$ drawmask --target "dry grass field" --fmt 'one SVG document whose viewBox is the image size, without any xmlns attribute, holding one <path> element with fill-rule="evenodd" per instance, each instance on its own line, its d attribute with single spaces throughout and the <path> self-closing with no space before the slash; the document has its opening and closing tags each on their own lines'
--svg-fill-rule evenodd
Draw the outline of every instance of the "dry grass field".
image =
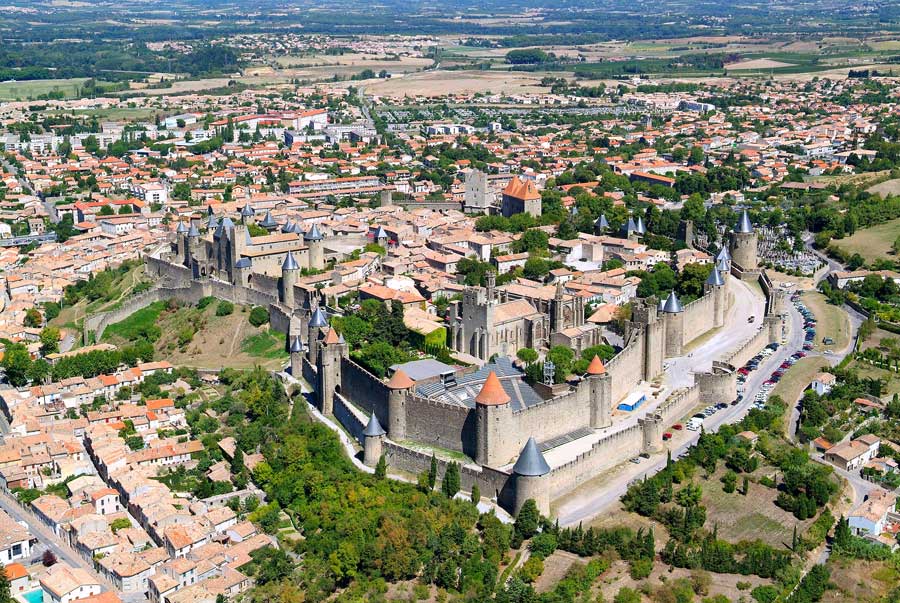
<svg viewBox="0 0 900 603">
<path fill-rule="evenodd" d="M 380 80 L 366 86 L 366 94 L 397 97 L 412 96 L 436 97 L 451 94 L 496 93 L 504 92 L 508 94 L 548 92 L 548 88 L 540 85 L 541 75 L 520 72 L 462 71 L 449 71 L 436 70 L 406 75 L 402 77 Z"/>
<path fill-rule="evenodd" d="M 833 242 L 834 245 L 852 254 L 859 253 L 868 263 L 878 259 L 896 259 L 891 250 L 892 245 L 900 235 L 900 218 L 867 229 L 857 230 L 852 236 Z"/>
</svg>

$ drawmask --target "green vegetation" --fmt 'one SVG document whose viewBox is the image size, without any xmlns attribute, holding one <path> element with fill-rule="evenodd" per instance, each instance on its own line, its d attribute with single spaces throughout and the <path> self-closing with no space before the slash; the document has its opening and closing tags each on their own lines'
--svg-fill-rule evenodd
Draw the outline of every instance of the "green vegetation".
<svg viewBox="0 0 900 603">
<path fill-rule="evenodd" d="M 283 334 L 276 331 L 268 331 L 253 335 L 245 339 L 241 344 L 241 350 L 250 356 L 264 358 L 287 358 L 285 338 Z"/>
</svg>

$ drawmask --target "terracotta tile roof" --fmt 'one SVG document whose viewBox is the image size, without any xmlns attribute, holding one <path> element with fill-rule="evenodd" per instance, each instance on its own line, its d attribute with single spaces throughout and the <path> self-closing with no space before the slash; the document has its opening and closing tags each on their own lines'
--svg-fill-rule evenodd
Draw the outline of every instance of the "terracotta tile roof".
<svg viewBox="0 0 900 603">
<path fill-rule="evenodd" d="M 415 382 L 401 369 L 398 369 L 392 376 L 387 385 L 389 389 L 399 390 L 400 389 L 408 389 L 414 386 Z"/>
<path fill-rule="evenodd" d="M 587 370 L 587 374 L 592 375 L 600 375 L 606 373 L 606 369 L 598 355 L 595 355 L 589 365 Z"/>
<path fill-rule="evenodd" d="M 510 397 L 504 390 L 495 372 L 491 370 L 479 394 L 475 397 L 475 401 L 479 404 L 489 406 L 502 405 L 510 402 Z"/>
</svg>

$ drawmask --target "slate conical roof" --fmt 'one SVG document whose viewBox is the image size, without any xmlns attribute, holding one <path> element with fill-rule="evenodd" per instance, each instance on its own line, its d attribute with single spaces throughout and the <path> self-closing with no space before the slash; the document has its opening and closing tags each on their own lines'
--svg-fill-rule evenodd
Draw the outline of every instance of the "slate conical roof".
<svg viewBox="0 0 900 603">
<path fill-rule="evenodd" d="M 723 259 L 727 261 L 731 259 L 730 253 L 728 251 L 727 246 L 723 246 L 719 251 L 716 257 L 717 262 Z"/>
<path fill-rule="evenodd" d="M 324 238 L 316 224 L 313 224 L 309 231 L 304 234 L 304 240 L 309 241 L 315 241 L 320 240 Z"/>
<path fill-rule="evenodd" d="M 252 264 L 250 258 L 246 257 L 243 257 L 235 262 L 234 266 L 237 268 L 250 268 Z"/>
<path fill-rule="evenodd" d="M 382 436 L 386 434 L 385 430 L 383 429 L 374 413 L 372 413 L 369 420 L 367 425 L 363 433 L 367 437 L 377 437 Z"/>
<path fill-rule="evenodd" d="M 716 270 L 720 272 L 729 272 L 728 260 L 727 260 L 723 258 L 718 261 L 718 262 L 716 266 Z"/>
<path fill-rule="evenodd" d="M 208 205 L 207 208 L 207 214 L 208 216 L 212 216 L 214 215 L 214 211 L 213 210 L 212 205 Z"/>
<path fill-rule="evenodd" d="M 177 227 L 176 231 L 178 234 L 182 234 L 187 233 L 188 229 L 184 222 L 180 220 Z"/>
<path fill-rule="evenodd" d="M 252 217 L 255 215 L 255 211 L 249 204 L 245 204 L 247 205 L 244 205 L 240 212 L 242 217 Z"/>
<path fill-rule="evenodd" d="M 338 340 L 338 344 L 342 345 L 346 344 L 346 341 L 343 335 L 344 334 L 340 334 Z"/>
<path fill-rule="evenodd" d="M 415 381 L 410 378 L 402 369 L 398 369 L 391 377 L 387 384 L 388 388 L 393 390 L 408 389 L 415 385 Z"/>
<path fill-rule="evenodd" d="M 293 230 L 294 224 L 293 223 L 289 218 L 286 223 L 282 226 L 282 229 L 281 229 L 283 233 L 289 233 L 293 232 Z"/>
<path fill-rule="evenodd" d="M 292 338 L 289 351 L 292 353 L 301 353 L 303 350 L 303 346 L 301 338 L 298 335 Z"/>
<path fill-rule="evenodd" d="M 670 313 L 679 313 L 683 311 L 683 307 L 680 301 L 677 296 L 673 290 L 669 295 L 666 300 L 663 308 L 663 312 Z"/>
<path fill-rule="evenodd" d="M 595 222 L 595 226 L 600 229 L 605 229 L 609 228 L 609 224 L 606 218 L 605 214 L 601 214 Z"/>
<path fill-rule="evenodd" d="M 523 448 L 518 459 L 513 467 L 513 471 L 516 475 L 530 477 L 535 477 L 544 475 L 550 472 L 550 467 L 536 444 L 534 437 L 530 437 Z"/>
<path fill-rule="evenodd" d="M 479 393 L 475 398 L 476 403 L 487 406 L 496 406 L 506 404 L 510 402 L 510 398 L 503 388 L 501 383 L 495 372 L 491 371 L 488 376 Z"/>
<path fill-rule="evenodd" d="M 318 328 L 322 328 L 328 326 L 328 321 L 327 312 L 320 307 L 317 307 L 313 313 L 310 319 L 309 324 L 310 327 Z"/>
<path fill-rule="evenodd" d="M 293 255 L 289 250 L 281 266 L 282 270 L 298 270 L 300 267 Z"/>
<path fill-rule="evenodd" d="M 216 229 L 219 225 L 217 217 L 214 214 L 210 213 L 207 222 L 207 228 L 211 230 Z"/>
<path fill-rule="evenodd" d="M 753 232 L 753 227 L 746 209 L 742 213 L 735 229 L 735 232 L 744 234 Z"/>
<path fill-rule="evenodd" d="M 579 211 L 577 205 L 573 205 L 571 209 L 570 213 L 573 217 L 578 215 Z"/>
<path fill-rule="evenodd" d="M 594 355 L 594 356 L 587 369 L 587 374 L 592 375 L 601 375 L 606 373 L 605 367 L 602 361 L 598 355 Z"/>
<path fill-rule="evenodd" d="M 636 232 L 641 235 L 646 234 L 646 228 L 642 219 L 639 215 L 635 225 Z"/>
<path fill-rule="evenodd" d="M 197 230 L 196 224 L 192 222 L 188 231 L 188 236 L 191 237 L 199 237 L 200 234 L 198 228 Z"/>
<path fill-rule="evenodd" d="M 374 235 L 374 237 L 376 240 L 384 238 L 388 238 L 388 234 L 387 233 L 383 228 L 382 226 L 379 226 L 376 231 Z"/>
<path fill-rule="evenodd" d="M 636 225 L 633 218 L 629 217 L 627 222 L 624 226 L 624 230 L 626 234 L 630 233 L 636 230 Z"/>
<path fill-rule="evenodd" d="M 263 219 L 260 223 L 260 227 L 261 226 L 268 229 L 277 227 L 277 223 L 271 215 L 271 211 L 267 210 Z"/>
<path fill-rule="evenodd" d="M 665 300 L 663 299 L 659 299 L 657 308 L 658 312 L 662 312 L 664 310 L 665 304 Z"/>
<path fill-rule="evenodd" d="M 706 284 L 714 286 L 720 286 L 724 285 L 724 281 L 719 270 L 714 268 L 710 273 L 709 277 L 706 280 Z"/>
</svg>

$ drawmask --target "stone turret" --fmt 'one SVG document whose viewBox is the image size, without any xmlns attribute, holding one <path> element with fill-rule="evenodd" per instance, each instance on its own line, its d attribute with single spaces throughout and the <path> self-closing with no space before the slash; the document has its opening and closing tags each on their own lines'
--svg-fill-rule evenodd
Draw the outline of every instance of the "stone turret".
<svg viewBox="0 0 900 603">
<path fill-rule="evenodd" d="M 504 458 L 504 444 L 512 417 L 511 399 L 502 386 L 495 372 L 491 370 L 479 394 L 475 397 L 476 407 L 476 462 L 482 465 L 493 466 L 501 466 L 507 462 L 509 458 Z"/>
<path fill-rule="evenodd" d="M 485 275 L 486 285 L 486 294 L 487 302 L 491 303 L 495 301 L 496 293 L 496 273 L 492 270 L 488 270 Z"/>
<path fill-rule="evenodd" d="M 746 210 L 744 210 L 732 234 L 731 243 L 731 255 L 734 262 L 744 270 L 754 270 L 758 268 L 758 258 L 757 253 L 758 239 Z"/>
<path fill-rule="evenodd" d="M 387 249 L 389 241 L 389 236 L 382 226 L 378 226 L 374 234 L 374 239 L 375 243 L 384 248 Z"/>
<path fill-rule="evenodd" d="M 512 514 L 516 515 L 528 499 L 534 499 L 539 512 L 543 515 L 548 516 L 550 512 L 550 496 L 546 476 L 550 473 L 551 469 L 539 449 L 534 437 L 530 437 L 523 448 L 513 468 L 515 483 Z"/>
<path fill-rule="evenodd" d="M 272 216 L 270 210 L 267 210 L 264 217 L 262 221 L 258 225 L 264 228 L 269 232 L 273 232 L 277 228 L 278 224 Z"/>
<path fill-rule="evenodd" d="M 683 306 L 673 290 L 669 295 L 662 307 L 662 311 L 665 316 L 665 357 L 681 356 L 683 350 L 684 330 L 684 321 Z"/>
<path fill-rule="evenodd" d="M 599 356 L 595 355 L 587 369 L 587 379 L 589 384 L 590 398 L 590 426 L 595 429 L 607 427 L 612 424 L 612 385 L 611 378 Z"/>
<path fill-rule="evenodd" d="M 605 215 L 606 214 L 601 214 L 597 219 L 594 224 L 594 231 L 595 235 L 600 235 L 605 233 L 609 228 L 609 224 Z"/>
<path fill-rule="evenodd" d="M 726 290 L 726 281 L 716 267 L 713 267 L 704 285 L 704 289 L 707 294 L 713 295 L 714 310 L 713 323 L 715 327 L 723 327 L 725 322 Z"/>
<path fill-rule="evenodd" d="M 414 387 L 415 383 L 402 369 L 398 369 L 392 376 L 387 385 L 389 390 L 388 405 L 388 430 L 390 438 L 396 442 L 406 439 L 406 397 L 408 392 Z"/>
<path fill-rule="evenodd" d="M 300 271 L 300 267 L 291 251 L 288 251 L 283 262 L 281 267 L 282 273 L 282 281 L 281 302 L 291 311 L 294 306 L 294 288 Z"/>
<path fill-rule="evenodd" d="M 176 231 L 176 236 L 177 254 L 178 262 L 185 266 L 188 265 L 189 260 L 188 249 L 188 236 L 187 238 L 188 229 L 183 221 L 179 221 Z"/>
<path fill-rule="evenodd" d="M 324 255 L 324 238 L 316 224 L 313 224 L 309 231 L 304 234 L 304 240 L 309 249 L 309 260 L 310 268 L 317 270 L 323 270 L 325 266 Z"/>
<path fill-rule="evenodd" d="M 315 363 L 318 357 L 319 336 L 322 328 L 328 327 L 328 317 L 325 310 L 318 306 L 313 310 L 308 323 L 308 338 L 307 336 L 309 358 L 310 362 Z"/>
<path fill-rule="evenodd" d="M 562 331 L 564 327 L 564 291 L 563 284 L 560 280 L 556 286 L 555 294 L 552 303 L 552 313 L 553 323 L 551 326 L 552 330 L 556 332 Z"/>
<path fill-rule="evenodd" d="M 291 339 L 289 347 L 290 359 L 291 373 L 294 378 L 299 379 L 302 377 L 302 362 L 303 344 L 300 336 L 295 336 Z"/>
<path fill-rule="evenodd" d="M 243 287 L 249 287 L 249 276 L 251 272 L 252 263 L 250 259 L 251 258 L 243 257 L 236 262 L 233 269 L 234 275 L 234 280 L 235 284 L 238 284 Z"/>
<path fill-rule="evenodd" d="M 254 223 L 255 219 L 255 211 L 252 207 L 248 201 L 241 210 L 240 214 L 241 216 L 241 222 L 246 225 Z"/>
<path fill-rule="evenodd" d="M 662 435 L 663 419 L 661 415 L 657 414 L 649 414 L 644 417 L 637 420 L 642 429 L 642 452 L 649 454 L 660 452 L 662 449 Z"/>
<path fill-rule="evenodd" d="M 364 455 L 363 460 L 364 464 L 370 467 L 376 466 L 383 453 L 383 441 L 386 433 L 379 422 L 374 412 L 373 412 L 363 433 L 364 441 Z"/>
<path fill-rule="evenodd" d="M 328 416 L 333 415 L 334 401 L 334 395 L 337 388 L 341 383 L 342 363 L 346 344 L 334 328 L 330 328 L 324 338 L 318 352 L 317 374 L 319 382 L 318 392 L 320 399 L 322 413 Z"/>
</svg>

